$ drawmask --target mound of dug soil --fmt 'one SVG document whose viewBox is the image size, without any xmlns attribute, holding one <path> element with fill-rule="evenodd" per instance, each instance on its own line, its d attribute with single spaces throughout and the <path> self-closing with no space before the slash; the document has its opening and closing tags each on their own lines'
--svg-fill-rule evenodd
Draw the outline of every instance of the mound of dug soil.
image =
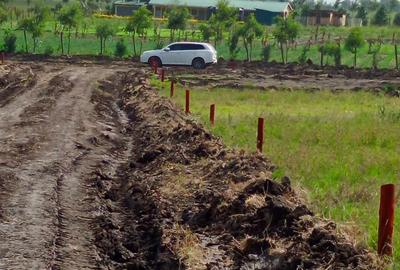
<svg viewBox="0 0 400 270">
<path fill-rule="evenodd" d="M 261 154 L 247 153 L 227 149 L 222 142 L 185 114 L 167 99 L 159 96 L 158 92 L 147 85 L 146 72 L 134 70 L 121 75 L 117 75 L 112 78 L 114 90 L 119 93 L 119 106 L 128 114 L 129 122 L 126 133 L 133 138 L 130 161 L 119 169 L 117 180 L 99 172 L 94 176 L 101 200 L 105 203 L 108 213 L 98 218 L 96 239 L 104 264 L 120 269 L 376 269 L 374 258 L 367 250 L 357 247 L 350 241 L 338 233 L 335 223 L 317 218 L 296 195 L 287 176 L 279 182 L 272 180 L 273 164 Z M 116 211 L 119 206 L 126 215 L 117 222 Z"/>
</svg>

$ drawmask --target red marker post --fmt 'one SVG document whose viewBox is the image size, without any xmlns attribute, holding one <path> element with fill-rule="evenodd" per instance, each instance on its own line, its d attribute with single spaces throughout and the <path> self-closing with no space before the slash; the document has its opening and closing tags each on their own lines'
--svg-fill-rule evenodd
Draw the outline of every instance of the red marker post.
<svg viewBox="0 0 400 270">
<path fill-rule="evenodd" d="M 190 91 L 188 90 L 186 90 L 186 98 L 185 109 L 185 113 L 188 114 L 190 113 Z"/>
<path fill-rule="evenodd" d="M 212 104 L 210 107 L 210 119 L 211 127 L 214 127 L 215 123 L 215 104 Z"/>
<path fill-rule="evenodd" d="M 174 95 L 174 82 L 175 81 L 171 80 L 170 93 L 170 94 L 171 99 Z"/>
<path fill-rule="evenodd" d="M 262 153 L 263 152 L 264 134 L 264 118 L 258 118 L 258 124 L 257 141 L 257 150 Z"/>
<path fill-rule="evenodd" d="M 161 81 L 164 82 L 165 78 L 165 70 L 163 67 L 161 70 Z"/>
<path fill-rule="evenodd" d="M 382 256 L 383 255 L 392 256 L 393 250 L 392 242 L 393 238 L 394 224 L 394 216 L 396 199 L 395 196 L 395 184 L 387 184 L 382 186 L 381 187 L 381 194 L 380 201 L 379 218 L 378 241 L 378 254 Z"/>
</svg>

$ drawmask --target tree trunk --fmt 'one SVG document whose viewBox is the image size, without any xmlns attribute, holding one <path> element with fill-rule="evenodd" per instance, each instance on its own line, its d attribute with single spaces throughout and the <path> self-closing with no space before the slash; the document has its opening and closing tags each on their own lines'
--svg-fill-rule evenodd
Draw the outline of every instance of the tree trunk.
<svg viewBox="0 0 400 270">
<path fill-rule="evenodd" d="M 285 64 L 288 63 L 288 53 L 289 49 L 288 42 L 286 42 L 285 45 L 286 45 L 285 50 Z"/>
<path fill-rule="evenodd" d="M 70 48 L 71 36 L 71 28 L 69 28 L 68 35 L 68 49 L 67 53 L 69 56 L 70 52 Z"/>
<path fill-rule="evenodd" d="M 25 48 L 25 52 L 28 53 L 28 48 L 27 37 L 26 30 L 24 30 L 24 34 Z"/>
<path fill-rule="evenodd" d="M 357 53 L 357 48 L 355 48 L 354 57 L 354 63 L 353 67 L 355 68 L 356 67 Z"/>
<path fill-rule="evenodd" d="M 244 45 L 246 52 L 247 61 L 249 61 L 249 51 L 247 42 L 244 40 L 243 43 L 244 41 Z"/>
<path fill-rule="evenodd" d="M 105 54 L 106 50 L 106 38 L 103 38 L 103 56 Z"/>
<path fill-rule="evenodd" d="M 139 55 L 141 55 L 142 51 L 143 43 L 143 38 L 142 40 L 141 38 L 140 43 Z"/>
<path fill-rule="evenodd" d="M 103 53 L 103 41 L 101 36 L 100 38 L 100 55 L 104 54 Z"/>
<path fill-rule="evenodd" d="M 134 56 L 136 56 L 137 55 L 136 48 L 135 36 L 135 32 L 133 32 L 132 35 L 132 39 L 134 52 Z"/>
<path fill-rule="evenodd" d="M 281 55 L 282 61 L 285 65 L 284 51 L 283 47 L 283 43 L 281 42 L 280 41 L 280 45 Z"/>
</svg>

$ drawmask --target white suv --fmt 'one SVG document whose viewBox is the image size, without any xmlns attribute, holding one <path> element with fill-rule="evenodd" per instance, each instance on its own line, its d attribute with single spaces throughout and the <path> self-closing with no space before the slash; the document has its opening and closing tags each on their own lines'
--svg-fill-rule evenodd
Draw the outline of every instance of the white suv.
<svg viewBox="0 0 400 270">
<path fill-rule="evenodd" d="M 164 65 L 181 65 L 192 66 L 197 69 L 202 69 L 209 65 L 217 62 L 217 53 L 213 46 L 207 43 L 183 42 L 177 42 L 171 44 L 160 50 L 156 50 L 146 51 L 141 55 L 140 61 L 143 63 L 147 63 L 151 65 L 161 66 Z"/>
</svg>

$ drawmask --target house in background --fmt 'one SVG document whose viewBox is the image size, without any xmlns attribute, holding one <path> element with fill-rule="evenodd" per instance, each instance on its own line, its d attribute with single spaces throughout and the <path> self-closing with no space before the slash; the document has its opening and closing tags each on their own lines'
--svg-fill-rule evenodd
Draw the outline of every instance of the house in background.
<svg viewBox="0 0 400 270">
<path fill-rule="evenodd" d="M 312 10 L 307 13 L 307 16 L 305 21 L 306 25 L 318 25 L 325 26 L 329 25 L 336 26 L 345 26 L 346 24 L 346 15 L 344 12 L 340 12 L 333 10 Z"/>
<path fill-rule="evenodd" d="M 228 4 L 238 9 L 238 14 L 242 20 L 249 14 L 253 13 L 258 21 L 263 24 L 273 24 L 275 16 L 288 16 L 293 9 L 289 2 L 284 2 L 260 0 L 230 0 Z M 166 17 L 166 13 L 175 6 L 180 6 L 188 8 L 193 18 L 200 20 L 207 20 L 215 10 L 218 0 L 184 0 L 180 1 L 172 0 L 150 0 L 149 3 L 153 11 L 154 17 L 161 18 Z"/>
<path fill-rule="evenodd" d="M 142 5 L 148 4 L 151 11 L 153 11 L 153 16 L 157 18 L 163 18 L 167 16 L 167 12 L 175 6 L 186 7 L 194 19 L 203 20 L 207 20 L 215 11 L 218 1 L 218 0 L 151 0 L 147 1 L 143 0 L 135 0 L 127 2 L 123 1 L 118 1 L 114 3 L 115 14 L 119 16 L 129 16 Z M 255 14 L 256 19 L 261 23 L 269 25 L 274 22 L 275 17 L 280 16 L 287 17 L 293 10 L 292 6 L 287 2 L 283 2 L 263 0 L 230 0 L 229 4 L 238 9 L 238 17 L 242 20 L 251 13 Z"/>
<path fill-rule="evenodd" d="M 134 11 L 135 11 L 142 6 L 147 4 L 149 2 L 145 0 L 134 0 L 132 1 L 118 1 L 114 2 L 114 14 L 118 16 L 131 16 Z"/>
</svg>

